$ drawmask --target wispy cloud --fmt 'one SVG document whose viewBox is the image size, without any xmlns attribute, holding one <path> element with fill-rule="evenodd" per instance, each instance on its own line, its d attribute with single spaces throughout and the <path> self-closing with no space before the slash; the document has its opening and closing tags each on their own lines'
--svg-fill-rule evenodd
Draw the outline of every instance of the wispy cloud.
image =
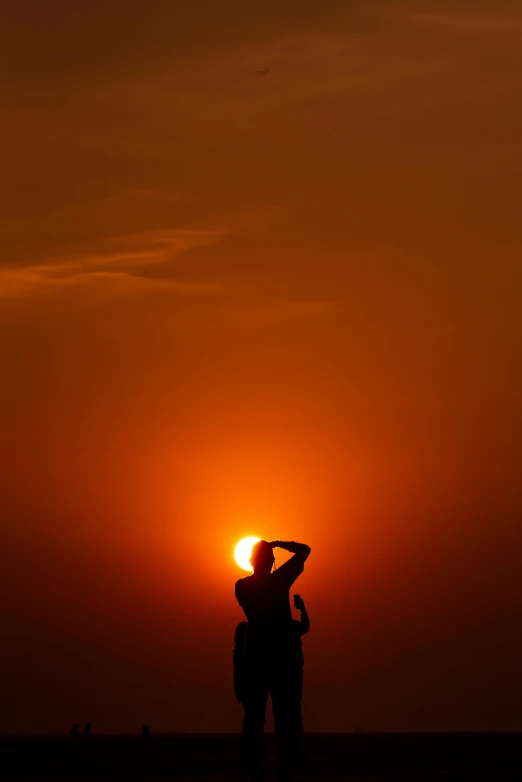
<svg viewBox="0 0 522 782">
<path fill-rule="evenodd" d="M 412 21 L 424 25 L 444 30 L 449 33 L 464 35 L 484 35 L 491 36 L 505 33 L 511 36 L 519 35 L 522 31 L 522 13 L 509 13 L 504 10 L 485 12 L 456 9 L 453 13 L 431 10 L 409 12 L 407 16 Z"/>
<path fill-rule="evenodd" d="M 0 268 L 0 298 L 17 297 L 50 293 L 73 288 L 93 286 L 105 289 L 107 293 L 144 292 L 160 288 L 185 293 L 209 293 L 221 287 L 212 282 L 192 281 L 161 273 L 161 266 L 168 263 L 190 250 L 217 242 L 226 232 L 220 231 L 177 229 L 168 229 L 105 239 L 103 248 L 97 251 L 68 257 L 46 259 L 37 264 Z M 159 268 L 160 272 L 152 276 L 146 272 L 152 266 Z"/>
</svg>

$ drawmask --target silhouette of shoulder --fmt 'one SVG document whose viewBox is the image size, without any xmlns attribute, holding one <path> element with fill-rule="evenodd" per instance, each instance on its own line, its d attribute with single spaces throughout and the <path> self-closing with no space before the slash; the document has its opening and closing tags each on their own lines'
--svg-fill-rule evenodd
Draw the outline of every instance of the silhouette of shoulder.
<svg viewBox="0 0 522 782">
<path fill-rule="evenodd" d="M 246 577 L 239 579 L 238 580 L 235 585 L 235 592 L 236 598 L 240 592 L 252 581 L 252 576 L 246 576 Z"/>
</svg>

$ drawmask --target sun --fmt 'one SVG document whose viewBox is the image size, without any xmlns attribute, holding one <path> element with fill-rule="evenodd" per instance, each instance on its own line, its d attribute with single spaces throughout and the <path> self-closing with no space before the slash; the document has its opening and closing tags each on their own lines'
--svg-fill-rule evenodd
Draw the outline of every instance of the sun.
<svg viewBox="0 0 522 782">
<path fill-rule="evenodd" d="M 251 552 L 254 545 L 261 539 L 255 536 L 248 536 L 237 543 L 234 552 L 234 556 L 237 563 L 243 570 L 253 571 L 250 561 Z"/>
</svg>

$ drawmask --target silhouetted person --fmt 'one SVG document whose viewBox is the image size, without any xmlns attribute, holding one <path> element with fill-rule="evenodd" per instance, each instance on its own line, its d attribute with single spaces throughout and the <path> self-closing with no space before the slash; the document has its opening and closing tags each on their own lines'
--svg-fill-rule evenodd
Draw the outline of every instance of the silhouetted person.
<svg viewBox="0 0 522 782">
<path fill-rule="evenodd" d="M 150 738 L 150 727 L 149 725 L 144 723 L 142 726 L 142 739 L 146 739 Z"/>
<path fill-rule="evenodd" d="M 71 737 L 74 741 L 75 740 L 79 738 L 79 727 L 80 727 L 78 723 L 76 723 L 72 726 L 71 731 Z"/>
<path fill-rule="evenodd" d="M 251 562 L 254 573 L 236 583 L 235 594 L 246 615 L 248 622 L 245 633 L 244 652 L 244 690 L 241 695 L 245 713 L 242 733 L 243 749 L 253 779 L 261 779 L 264 724 L 268 694 L 271 696 L 280 772 L 283 778 L 290 778 L 291 769 L 299 753 L 302 730 L 300 694 L 302 687 L 302 666 L 296 665 L 296 642 L 289 597 L 289 589 L 304 569 L 304 563 L 311 551 L 306 544 L 277 541 L 259 541 L 252 550 Z M 278 569 L 271 573 L 275 560 L 273 550 L 277 546 L 295 554 Z"/>
<path fill-rule="evenodd" d="M 89 722 L 85 725 L 84 732 L 84 737 L 85 739 L 89 739 L 90 737 L 91 727 L 91 723 Z"/>
</svg>

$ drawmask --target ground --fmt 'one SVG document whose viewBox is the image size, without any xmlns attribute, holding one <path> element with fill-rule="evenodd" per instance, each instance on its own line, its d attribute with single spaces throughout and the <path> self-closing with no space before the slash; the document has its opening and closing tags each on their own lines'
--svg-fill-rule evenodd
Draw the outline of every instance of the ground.
<svg viewBox="0 0 522 782">
<path fill-rule="evenodd" d="M 87 740 L 82 737 L 75 741 L 68 737 L 24 737 L 0 739 L 0 776 L 25 781 L 58 779 L 63 782 L 115 780 L 129 782 L 175 780 L 191 782 L 241 782 L 245 777 L 238 763 L 238 738 L 234 736 L 153 736 L 147 740 L 130 736 L 93 736 Z M 339 782 L 346 779 L 355 782 L 466 782 L 473 780 L 484 782 L 509 782 L 522 779 L 522 734 L 308 734 L 305 741 L 306 763 L 295 779 L 304 782 Z M 267 736 L 266 781 L 276 780 L 272 736 Z"/>
</svg>

